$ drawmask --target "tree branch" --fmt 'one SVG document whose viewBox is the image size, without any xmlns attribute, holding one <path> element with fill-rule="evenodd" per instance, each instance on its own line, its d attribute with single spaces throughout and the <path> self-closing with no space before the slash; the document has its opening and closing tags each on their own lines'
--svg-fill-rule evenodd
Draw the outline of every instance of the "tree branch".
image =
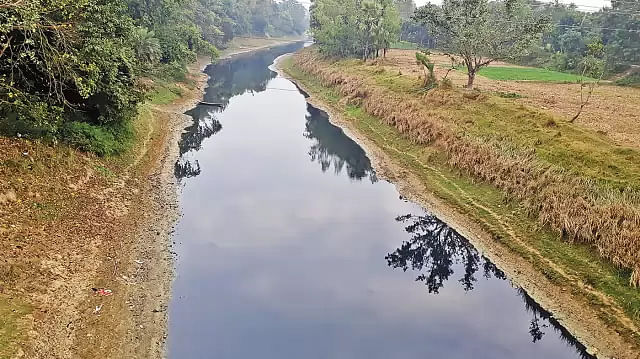
<svg viewBox="0 0 640 359">
<path fill-rule="evenodd" d="M 2 57 L 4 53 L 9 46 L 12 39 L 12 37 L 9 37 L 6 43 L 5 43 L 0 51 L 0 57 Z"/>
<path fill-rule="evenodd" d="M 12 3 L 10 3 L 0 4 L 0 9 L 4 9 L 13 8 L 19 7 L 23 2 L 23 0 L 17 0 Z"/>
</svg>

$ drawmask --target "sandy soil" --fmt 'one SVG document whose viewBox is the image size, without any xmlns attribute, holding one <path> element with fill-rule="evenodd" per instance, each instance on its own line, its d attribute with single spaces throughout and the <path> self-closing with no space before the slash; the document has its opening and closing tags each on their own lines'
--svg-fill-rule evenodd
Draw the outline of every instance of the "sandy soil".
<svg viewBox="0 0 640 359">
<path fill-rule="evenodd" d="M 506 273 L 513 285 L 522 288 L 566 328 L 598 358 L 640 358 L 640 354 L 619 335 L 613 331 L 599 318 L 598 314 L 585 303 L 586 298 L 578 297 L 565 288 L 558 286 L 551 282 L 530 263 L 500 244 L 477 223 L 473 222 L 450 205 L 435 196 L 413 172 L 406 169 L 366 136 L 359 132 L 352 122 L 346 119 L 339 110 L 313 97 L 312 93 L 303 84 L 280 70 L 282 75 L 297 83 L 301 88 L 311 95 L 306 101 L 326 111 L 332 123 L 342 128 L 346 134 L 364 148 L 370 158 L 378 176 L 391 182 L 403 196 L 421 205 L 471 241 L 478 250 Z"/>
<path fill-rule="evenodd" d="M 0 239 L 0 302 L 26 304 L 33 312 L 19 319 L 20 336 L 15 342 L 12 358 L 164 358 L 167 333 L 167 312 L 173 275 L 173 257 L 171 247 L 171 234 L 179 213 L 177 186 L 173 171 L 178 154 L 177 141 L 191 118 L 183 114 L 201 100 L 207 78 L 202 72 L 209 61 L 200 58 L 190 69 L 190 79 L 195 86 L 183 86 L 183 96 L 173 104 L 152 106 L 148 109 L 153 117 L 147 127 L 139 130 L 145 135 L 128 158 L 102 159 L 77 151 L 51 147 L 31 140 L 0 138 Z M 222 56 L 228 57 L 234 54 L 285 43 L 290 40 L 269 39 L 262 41 L 253 38 L 250 44 L 229 48 Z M 110 289 L 110 295 L 103 295 L 95 289 Z"/>
<path fill-rule="evenodd" d="M 620 145 L 640 147 L 640 89 L 616 86 L 602 83 L 595 91 L 586 108 L 576 122 L 582 125 L 605 133 Z M 493 80 L 477 75 L 475 85 L 482 90 L 510 93 L 516 93 L 524 97 L 513 101 L 546 111 L 567 120 L 571 119 L 576 113 L 580 105 L 580 89 L 578 84 L 558 84 L 538 82 L 518 81 L 505 81 Z M 416 63 L 414 50 L 390 50 L 387 55 L 387 59 L 381 63 L 388 69 L 397 71 L 401 70 L 404 75 L 422 76 L 422 71 Z M 448 57 L 435 54 L 429 57 L 436 63 L 436 74 L 440 79 L 444 76 L 451 63 Z M 466 73 L 452 70 L 448 76 L 455 85 L 462 86 L 466 84 L 467 78 Z M 514 65 L 497 62 L 493 66 Z"/>
</svg>

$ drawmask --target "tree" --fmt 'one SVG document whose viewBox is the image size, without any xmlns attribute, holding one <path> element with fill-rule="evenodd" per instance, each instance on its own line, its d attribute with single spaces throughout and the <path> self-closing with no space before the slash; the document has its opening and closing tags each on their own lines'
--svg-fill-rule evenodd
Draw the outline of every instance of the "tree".
<svg viewBox="0 0 640 359">
<path fill-rule="evenodd" d="M 586 53 L 581 63 L 582 70 L 580 84 L 580 106 L 576 114 L 572 118 L 569 122 L 574 122 L 580 115 L 588 103 L 592 95 L 595 88 L 599 83 L 603 76 L 605 71 L 605 62 L 604 57 L 605 53 L 604 46 L 599 39 L 588 44 Z M 590 80 L 586 80 L 585 78 L 591 78 Z M 587 89 L 585 94 L 585 88 Z"/>
<path fill-rule="evenodd" d="M 118 148 L 125 148 L 123 138 L 131 135 L 127 123 L 136 117 L 138 104 L 144 99 L 137 80 L 141 76 L 178 80 L 185 74 L 187 63 L 196 59 L 197 54 L 217 55 L 216 46 L 221 46 L 238 34 L 248 34 L 258 29 L 261 34 L 274 33 L 280 35 L 301 34 L 306 28 L 306 9 L 294 0 L 82 0 L 0 0 L 0 132 L 67 140 L 78 147 L 105 154 L 114 153 L 114 141 L 120 141 Z M 99 139 L 107 139 L 108 145 L 98 149 L 90 143 Z"/>
<path fill-rule="evenodd" d="M 416 52 L 415 54 L 418 65 L 422 65 L 424 76 L 423 87 L 429 89 L 435 87 L 437 83 L 437 80 L 434 71 L 435 64 L 428 58 L 428 52 Z"/>
<path fill-rule="evenodd" d="M 357 56 L 365 60 L 371 57 L 379 55 L 379 50 L 386 51 L 397 38 L 400 30 L 400 19 L 392 0 L 316 0 L 311 7 L 311 31 L 321 51 L 331 55 L 344 57 L 351 56 Z"/>
<path fill-rule="evenodd" d="M 399 37 L 401 22 L 397 9 L 394 5 L 391 0 L 380 0 L 380 13 L 378 19 L 378 23 L 375 29 L 374 34 L 376 52 L 376 56 L 378 56 L 378 50 L 383 49 L 383 56 L 386 56 L 386 52 L 393 42 L 397 41 Z"/>
<path fill-rule="evenodd" d="M 415 2 L 412 0 L 394 0 L 395 5 L 399 15 L 402 21 L 405 22 L 410 20 L 416 8 Z"/>
<path fill-rule="evenodd" d="M 467 69 L 468 75 L 467 88 L 472 88 L 476 74 L 482 68 L 497 60 L 507 60 L 516 59 L 526 54 L 532 45 L 539 40 L 542 33 L 548 26 L 548 17 L 534 15 L 529 6 L 525 5 L 523 0 L 510 0 L 490 2 L 486 0 L 444 0 L 442 6 L 428 4 L 418 9 L 413 18 L 427 26 L 437 37 L 440 45 L 445 51 L 460 56 Z"/>
<path fill-rule="evenodd" d="M 161 56 L 161 48 L 160 43 L 153 32 L 144 27 L 137 27 L 134 32 L 134 42 L 133 46 L 137 59 L 142 63 L 151 65 L 158 62 Z"/>
</svg>

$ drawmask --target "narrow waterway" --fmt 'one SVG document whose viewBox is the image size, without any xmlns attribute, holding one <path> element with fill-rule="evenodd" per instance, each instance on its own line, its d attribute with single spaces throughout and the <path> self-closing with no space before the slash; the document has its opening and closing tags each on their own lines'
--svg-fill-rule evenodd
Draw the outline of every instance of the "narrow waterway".
<svg viewBox="0 0 640 359">
<path fill-rule="evenodd" d="M 195 358 L 239 359 L 244 358 L 303 359 L 352 358 L 485 358 L 490 359 L 591 358 L 578 343 L 523 291 L 511 284 L 502 271 L 480 254 L 467 240 L 420 206 L 402 199 L 391 183 L 378 179 L 365 152 L 340 129 L 330 123 L 325 113 L 307 104 L 304 97 L 292 83 L 269 69 L 275 58 L 303 46 L 298 43 L 241 57 L 206 68 L 210 78 L 204 100 L 224 103 L 223 109 L 199 106 L 191 111 L 194 121 L 184 132 L 180 145 L 181 157 L 174 168 L 181 185 L 182 216 L 174 235 L 177 271 L 170 308 L 169 357 L 174 359 Z"/>
</svg>

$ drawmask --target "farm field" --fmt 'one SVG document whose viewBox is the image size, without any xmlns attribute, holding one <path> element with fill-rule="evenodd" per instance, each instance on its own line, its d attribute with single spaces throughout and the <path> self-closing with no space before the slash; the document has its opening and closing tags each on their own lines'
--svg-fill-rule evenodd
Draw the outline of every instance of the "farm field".
<svg viewBox="0 0 640 359">
<path fill-rule="evenodd" d="M 583 78 L 579 75 L 538 68 L 515 66 L 491 66 L 481 69 L 477 74 L 493 80 L 514 81 L 535 81 L 557 83 L 577 83 L 581 81 L 595 81 L 595 79 L 587 77 Z"/>
</svg>

